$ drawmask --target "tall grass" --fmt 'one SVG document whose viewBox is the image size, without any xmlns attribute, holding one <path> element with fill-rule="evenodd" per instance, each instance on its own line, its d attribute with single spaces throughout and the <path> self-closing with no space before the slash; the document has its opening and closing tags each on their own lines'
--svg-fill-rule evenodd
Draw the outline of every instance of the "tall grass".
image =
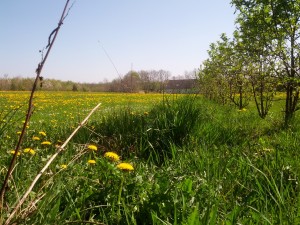
<svg viewBox="0 0 300 225">
<path fill-rule="evenodd" d="M 89 124 L 93 131 L 87 129 L 79 132 L 68 152 L 60 158 L 57 165 L 53 165 L 37 187 L 21 213 L 18 222 L 22 224 L 85 224 L 89 222 L 97 224 L 180 224 L 192 225 L 199 224 L 299 224 L 299 172 L 299 158 L 297 152 L 299 144 L 299 125 L 296 123 L 288 129 L 283 130 L 276 125 L 279 118 L 270 116 L 264 120 L 260 119 L 250 107 L 246 112 L 208 102 L 199 96 L 191 96 L 185 98 L 169 99 L 148 109 L 139 110 L 128 107 L 113 111 Z M 134 172 L 119 171 L 115 163 L 103 157 L 105 151 L 115 151 L 121 156 L 121 160 L 133 164 Z M 16 184 L 14 190 L 18 193 L 22 192 L 22 182 L 26 182 L 26 176 L 32 172 L 18 171 L 14 177 Z M 100 151 L 94 152 L 86 151 L 84 145 L 79 144 L 92 142 L 98 145 Z M 90 165 L 86 163 L 90 159 L 95 159 L 96 165 Z M 68 164 L 67 169 L 60 169 L 59 164 Z M 14 198 L 16 192 L 11 192 L 10 199 Z M 33 168 L 28 171 L 36 170 L 31 163 Z"/>
<path fill-rule="evenodd" d="M 96 133 L 102 134 L 101 143 L 105 148 L 109 149 L 113 148 L 116 152 L 118 149 L 121 154 L 127 157 L 134 153 L 134 155 L 145 159 L 150 159 L 158 163 L 162 163 L 165 159 L 172 156 L 172 145 L 181 146 L 188 140 L 196 125 L 200 114 L 200 109 L 197 105 L 196 96 L 188 97 L 176 99 L 177 100 L 166 98 L 165 100 L 148 111 L 140 111 L 136 112 L 129 108 L 124 108 L 123 110 L 115 112 L 109 117 L 103 117 L 100 124 L 94 125 L 96 128 Z"/>
</svg>

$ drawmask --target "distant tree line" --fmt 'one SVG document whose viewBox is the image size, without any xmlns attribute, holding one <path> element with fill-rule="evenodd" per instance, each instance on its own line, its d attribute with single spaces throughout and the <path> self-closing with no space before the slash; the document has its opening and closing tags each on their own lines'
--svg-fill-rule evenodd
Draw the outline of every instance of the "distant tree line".
<svg viewBox="0 0 300 225">
<path fill-rule="evenodd" d="M 170 71 L 161 70 L 142 70 L 140 71 L 130 71 L 124 75 L 109 82 L 89 83 L 79 83 L 71 81 L 64 81 L 53 79 L 44 79 L 41 84 L 38 88 L 38 90 L 53 91 L 71 91 L 104 92 L 121 92 L 130 93 L 143 92 L 147 93 L 152 92 L 156 92 L 163 93 L 166 83 L 170 79 L 171 75 Z M 11 78 L 6 74 L 0 77 L 0 91 L 28 91 L 32 89 L 34 78 L 13 77 Z M 186 79 L 191 78 L 191 76 L 195 75 L 195 72 L 186 72 L 184 76 L 172 77 L 172 79 L 180 78 L 184 77 Z"/>
<path fill-rule="evenodd" d="M 101 91 L 105 90 L 105 84 L 103 83 L 96 83 L 98 84 L 90 83 L 78 83 L 71 81 L 64 81 L 52 79 L 44 79 L 37 88 L 38 90 L 53 91 Z M 8 75 L 4 75 L 4 76 L 0 78 L 0 90 L 3 91 L 30 91 L 32 88 L 34 82 L 34 78 L 12 77 L 11 79 Z"/>
</svg>

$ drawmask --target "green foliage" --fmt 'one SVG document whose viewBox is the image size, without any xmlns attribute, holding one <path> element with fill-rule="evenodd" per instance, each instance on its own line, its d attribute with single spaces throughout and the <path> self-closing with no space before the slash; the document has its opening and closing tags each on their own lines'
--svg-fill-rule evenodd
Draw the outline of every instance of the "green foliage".
<svg viewBox="0 0 300 225">
<path fill-rule="evenodd" d="M 299 38 L 298 34 L 300 30 L 299 21 L 300 5 L 299 1 L 284 1 L 278 0 L 272 1 L 268 0 L 264 1 L 254 0 L 255 1 L 239 0 L 233 0 L 232 3 L 235 6 L 238 13 L 237 22 L 239 25 L 240 37 L 245 53 L 249 55 L 252 63 L 256 64 L 258 77 L 267 75 L 268 79 L 258 85 L 262 87 L 266 84 L 266 90 L 270 93 L 273 88 L 268 87 L 276 77 L 275 83 L 280 83 L 284 84 L 286 94 L 285 115 L 285 125 L 288 126 L 297 110 L 299 95 L 299 81 L 295 81 L 299 79 L 299 63 L 297 63 L 300 51 L 299 44 Z M 258 110 L 261 110 L 260 114 L 263 118 L 264 113 L 264 109 L 268 110 L 268 106 L 263 107 L 263 104 L 257 104 Z M 269 101 L 261 99 L 261 102 Z"/>
<path fill-rule="evenodd" d="M 188 96 L 177 100 L 166 99 L 161 103 L 156 106 L 149 111 L 141 112 L 135 112 L 130 108 L 126 108 L 117 112 L 115 112 L 109 117 L 104 117 L 99 125 L 95 124 L 94 126 L 98 128 L 95 131 L 105 138 L 100 138 L 100 143 L 108 149 L 118 149 L 120 153 L 125 156 L 128 156 L 133 153 L 140 157 L 147 159 L 151 158 L 159 163 L 163 162 L 165 157 L 172 157 L 171 145 L 181 146 L 187 141 L 196 124 L 200 114 L 200 110 L 196 103 L 197 99 L 197 96 Z"/>
<path fill-rule="evenodd" d="M 210 102 L 199 96 L 191 96 L 186 98 L 168 99 L 159 104 L 146 108 L 142 106 L 135 108 L 129 107 L 111 110 L 87 124 L 87 128 L 78 134 L 73 141 L 41 178 L 19 213 L 16 221 L 20 224 L 84 224 L 88 223 L 119 224 L 183 224 L 187 225 L 208 224 L 298 224 L 300 191 L 298 182 L 300 173 L 298 147 L 300 143 L 299 134 L 299 118 L 295 118 L 294 126 L 284 129 L 277 125 L 282 115 L 272 112 L 264 121 L 255 113 L 254 104 L 245 111 L 239 111 L 230 107 Z M 6 198 L 8 207 L 13 206 L 18 197 L 22 195 L 49 156 L 55 152 L 55 146 L 43 147 L 31 140 L 32 135 L 43 129 L 47 134 L 45 139 L 54 141 L 59 137 L 67 136 L 71 129 L 53 129 L 46 121 L 38 128 L 34 122 L 29 129 L 29 138 L 24 140 L 24 145 L 34 147 L 36 151 L 36 155 L 22 154 L 19 158 Z M 105 151 L 114 151 L 120 153 L 121 161 L 130 163 L 135 167 L 133 172 L 119 170 L 116 166 L 119 162 L 111 161 L 103 156 Z M 5 150 L 1 158 L 2 178 L 9 155 Z M 89 151 L 85 145 L 92 142 L 98 146 L 98 151 Z M 71 122 L 64 125 L 70 128 L 75 124 Z M 3 212 L 1 221 L 9 216 Z M 90 159 L 95 160 L 95 164 L 87 163 Z M 61 164 L 67 164 L 66 168 L 61 169 Z M 5 141 L 5 148 L 9 148 L 9 143 Z M 13 133 L 6 127 L 4 132 Z"/>
</svg>

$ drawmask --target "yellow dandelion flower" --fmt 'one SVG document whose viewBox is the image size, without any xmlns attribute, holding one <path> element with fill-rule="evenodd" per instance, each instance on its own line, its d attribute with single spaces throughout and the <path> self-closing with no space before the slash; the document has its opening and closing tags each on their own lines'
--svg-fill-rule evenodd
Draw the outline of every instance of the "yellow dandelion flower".
<svg viewBox="0 0 300 225">
<path fill-rule="evenodd" d="M 88 164 L 92 165 L 97 163 L 96 162 L 95 160 L 94 160 L 88 160 Z"/>
<path fill-rule="evenodd" d="M 63 164 L 61 165 L 60 166 L 61 169 L 66 169 L 67 167 L 67 165 Z"/>
<path fill-rule="evenodd" d="M 117 165 L 117 169 L 118 168 L 125 171 L 133 171 L 134 169 L 132 165 L 128 163 L 121 163 Z"/>
<path fill-rule="evenodd" d="M 32 149 L 28 152 L 32 155 L 35 155 L 35 151 Z"/>
<path fill-rule="evenodd" d="M 45 141 L 40 144 L 44 145 L 51 145 L 51 142 L 47 141 Z"/>
<path fill-rule="evenodd" d="M 97 149 L 97 146 L 93 145 L 88 145 L 88 149 L 94 151 L 98 150 Z"/>
<path fill-rule="evenodd" d="M 10 152 L 11 154 L 15 154 L 15 150 L 11 150 Z M 20 151 L 19 153 L 18 151 L 17 156 L 21 155 Z"/>
<path fill-rule="evenodd" d="M 42 131 L 40 131 L 39 134 L 43 136 L 46 136 L 46 133 Z"/>
<path fill-rule="evenodd" d="M 36 141 L 40 140 L 40 138 L 36 136 L 35 135 L 32 139 L 32 140 L 36 140 Z"/>
<path fill-rule="evenodd" d="M 119 157 L 116 153 L 112 152 L 106 152 L 104 155 L 104 157 L 111 159 L 113 161 L 119 161 L 120 158 Z"/>
<path fill-rule="evenodd" d="M 20 135 L 21 133 L 21 131 L 18 131 L 17 134 Z"/>
<path fill-rule="evenodd" d="M 23 152 L 26 153 L 30 152 L 31 148 L 25 148 Z"/>
</svg>

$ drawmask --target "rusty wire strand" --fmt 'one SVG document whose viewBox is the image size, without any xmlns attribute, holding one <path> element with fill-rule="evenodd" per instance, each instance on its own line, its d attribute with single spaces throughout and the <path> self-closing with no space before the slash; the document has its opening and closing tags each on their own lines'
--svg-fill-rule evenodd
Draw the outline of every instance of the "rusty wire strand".
<svg viewBox="0 0 300 225">
<path fill-rule="evenodd" d="M 25 121 L 16 147 L 15 152 L 8 168 L 5 179 L 2 185 L 2 187 L 0 193 L 0 208 L 3 208 L 5 193 L 7 187 L 8 181 L 12 173 L 17 157 L 23 139 L 25 135 L 26 127 L 29 121 L 33 111 L 33 97 L 39 80 L 41 80 L 40 74 L 41 74 L 44 65 L 54 43 L 60 28 L 70 9 L 70 7 L 68 10 L 68 5 L 70 1 L 71 0 L 67 0 L 64 7 L 61 17 L 59 21 L 58 26 L 53 34 L 51 33 L 49 37 L 51 40 L 50 44 L 45 55 L 45 57 L 43 57 L 36 70 L 36 76 L 32 89 L 28 103 L 28 108 Z M 50 38 L 51 34 L 54 35 L 52 39 Z M 73 3 L 71 7 L 72 7 L 74 3 Z"/>
</svg>

